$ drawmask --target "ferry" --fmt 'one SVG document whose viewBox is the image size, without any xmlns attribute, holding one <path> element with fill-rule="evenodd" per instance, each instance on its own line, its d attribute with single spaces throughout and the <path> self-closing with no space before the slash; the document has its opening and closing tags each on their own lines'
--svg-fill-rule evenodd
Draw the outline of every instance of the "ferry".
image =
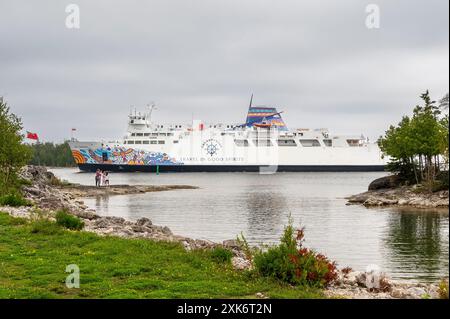
<svg viewBox="0 0 450 319">
<path fill-rule="evenodd" d="M 150 105 L 145 112 L 131 111 L 128 117 L 128 127 L 124 138 L 116 140 L 82 141 L 72 138 L 69 143 L 74 158 L 80 170 L 87 171 L 101 170 L 130 172 L 134 171 L 155 172 L 254 172 L 264 173 L 309 171 L 320 172 L 384 171 L 386 162 L 377 144 L 369 142 L 364 136 L 331 134 L 327 129 L 288 129 L 277 107 L 261 106 L 254 106 L 251 97 L 245 122 L 240 124 L 206 124 L 199 120 L 187 124 L 167 124 L 153 123 L 151 115 L 156 106 Z"/>
</svg>

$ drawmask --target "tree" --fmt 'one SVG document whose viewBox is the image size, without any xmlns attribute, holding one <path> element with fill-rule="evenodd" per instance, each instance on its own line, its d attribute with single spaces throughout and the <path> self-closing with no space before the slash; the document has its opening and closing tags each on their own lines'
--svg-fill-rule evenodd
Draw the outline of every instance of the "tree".
<svg viewBox="0 0 450 319">
<path fill-rule="evenodd" d="M 436 107 L 436 102 L 431 99 L 428 91 L 421 95 L 423 102 L 423 106 L 415 106 L 412 118 L 405 116 L 397 126 L 391 126 L 386 132 L 384 137 L 380 137 L 378 143 L 383 153 L 391 157 L 391 161 L 388 165 L 389 170 L 396 173 L 405 181 L 418 183 L 424 181 L 430 190 L 432 189 L 437 175 L 441 169 L 440 158 L 446 158 L 448 164 L 448 115 L 442 117 L 442 109 L 445 109 L 445 97 L 440 101 L 440 105 Z"/>
<path fill-rule="evenodd" d="M 21 119 L 11 112 L 3 98 L 0 97 L 0 193 L 6 193 L 15 188 L 18 187 L 18 173 L 21 167 L 28 163 L 28 162 L 31 157 L 31 151 L 27 146 L 23 144 L 23 135 L 21 135 L 22 125 Z"/>
</svg>

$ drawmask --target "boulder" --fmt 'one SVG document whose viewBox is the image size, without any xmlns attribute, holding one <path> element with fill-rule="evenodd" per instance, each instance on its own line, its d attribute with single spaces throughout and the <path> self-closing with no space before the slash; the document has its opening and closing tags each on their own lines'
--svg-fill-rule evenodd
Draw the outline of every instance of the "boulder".
<svg viewBox="0 0 450 319">
<path fill-rule="evenodd" d="M 239 243 L 235 240 L 234 239 L 230 239 L 228 240 L 224 240 L 222 244 L 224 247 L 233 249 L 234 248 L 238 248 L 240 247 Z"/>
<path fill-rule="evenodd" d="M 232 257 L 232 259 L 231 261 L 234 269 L 238 270 L 242 270 L 251 269 L 252 265 L 250 261 L 246 259 L 239 257 Z"/>
<path fill-rule="evenodd" d="M 377 179 L 373 181 L 369 184 L 368 190 L 373 190 L 386 189 L 398 187 L 400 184 L 400 180 L 398 176 L 396 175 L 390 175 L 388 176 L 382 177 Z"/>
<path fill-rule="evenodd" d="M 152 225 L 152 221 L 148 218 L 144 217 L 140 218 L 136 221 L 136 223 L 137 225 L 142 226 L 150 226 Z"/>
</svg>

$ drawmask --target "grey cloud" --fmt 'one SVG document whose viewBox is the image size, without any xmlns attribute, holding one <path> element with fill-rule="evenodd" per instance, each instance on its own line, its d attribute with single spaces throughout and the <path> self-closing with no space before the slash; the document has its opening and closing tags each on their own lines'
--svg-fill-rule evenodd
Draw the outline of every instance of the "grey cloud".
<svg viewBox="0 0 450 319">
<path fill-rule="evenodd" d="M 66 1 L 42 1 L 36 2 L 5 0 L 0 5 L 0 91 L 15 111 L 22 116 L 27 129 L 37 131 L 47 140 L 60 140 L 69 136 L 71 127 L 78 127 L 78 138 L 117 137 L 122 135 L 130 105 L 143 106 L 152 100 L 160 106 L 154 118 L 164 122 L 189 122 L 193 116 L 212 122 L 240 122 L 244 120 L 250 93 L 255 93 L 255 103 L 277 105 L 284 110 L 286 123 L 294 127 L 328 127 L 333 131 L 368 135 L 375 138 L 418 102 L 418 95 L 428 88 L 437 99 L 448 91 L 448 2 L 440 0 L 361 1 L 357 0 L 333 1 L 262 1 L 258 0 L 236 1 L 177 0 L 171 1 L 71 1 L 80 5 L 81 17 L 81 30 L 69 30 L 64 27 Z M 381 30 L 369 30 L 364 26 L 366 4 L 376 2 L 381 7 Z"/>
</svg>

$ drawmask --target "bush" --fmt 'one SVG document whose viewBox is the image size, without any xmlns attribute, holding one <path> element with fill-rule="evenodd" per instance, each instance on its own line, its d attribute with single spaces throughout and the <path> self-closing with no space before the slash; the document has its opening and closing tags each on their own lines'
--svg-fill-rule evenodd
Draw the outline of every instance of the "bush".
<svg viewBox="0 0 450 319">
<path fill-rule="evenodd" d="M 230 263 L 231 261 L 232 256 L 232 252 L 224 248 L 220 247 L 215 247 L 211 252 L 211 258 L 215 261 L 221 263 Z"/>
<path fill-rule="evenodd" d="M 288 226 L 285 227 L 284 233 L 278 246 L 274 246 L 265 251 L 258 252 L 254 257 L 254 263 L 255 267 L 260 274 L 267 277 L 272 277 L 285 282 L 296 285 L 303 285 L 315 287 L 324 287 L 328 285 L 337 278 L 336 266 L 336 262 L 331 262 L 323 255 L 303 247 L 304 237 L 304 228 L 300 229 L 295 232 L 290 219 Z"/>
<path fill-rule="evenodd" d="M 60 226 L 53 222 L 47 219 L 41 219 L 32 223 L 31 228 L 31 232 L 34 233 L 38 233 L 48 235 L 54 235 L 60 233 L 61 233 L 62 230 Z"/>
<path fill-rule="evenodd" d="M 56 217 L 56 223 L 61 226 L 71 230 L 81 230 L 84 226 L 84 222 L 80 219 L 74 216 L 69 214 L 65 210 L 61 210 L 57 212 Z"/>
<path fill-rule="evenodd" d="M 449 188 L 449 171 L 441 171 L 437 174 L 436 178 L 440 185 L 440 190 L 448 190 Z"/>
<path fill-rule="evenodd" d="M 24 199 L 22 195 L 18 193 L 10 193 L 12 194 L 5 195 L 0 197 L 0 206 L 10 206 L 14 207 L 27 206 L 31 206 L 31 202 L 25 199 Z"/>
<path fill-rule="evenodd" d="M 449 299 L 449 288 L 448 279 L 446 280 L 444 279 L 440 282 L 439 287 L 439 295 L 441 299 Z"/>
</svg>

